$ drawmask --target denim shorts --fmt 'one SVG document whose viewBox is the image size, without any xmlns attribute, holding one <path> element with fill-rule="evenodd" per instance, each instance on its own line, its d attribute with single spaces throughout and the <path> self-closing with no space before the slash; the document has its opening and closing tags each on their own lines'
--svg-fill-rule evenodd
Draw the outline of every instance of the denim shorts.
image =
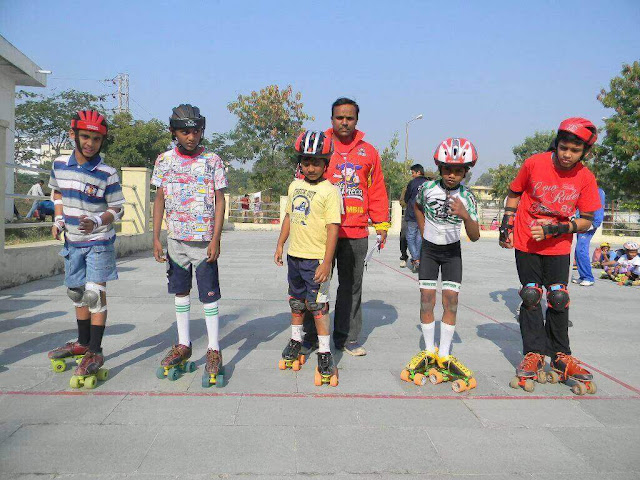
<svg viewBox="0 0 640 480">
<path fill-rule="evenodd" d="M 70 288 L 74 288 L 84 286 L 87 282 L 102 283 L 118 279 L 116 264 L 116 257 L 114 244 L 104 245 L 95 245 L 87 247 L 76 247 L 65 244 L 60 253 L 64 258 L 65 266 L 65 285 Z"/>
</svg>

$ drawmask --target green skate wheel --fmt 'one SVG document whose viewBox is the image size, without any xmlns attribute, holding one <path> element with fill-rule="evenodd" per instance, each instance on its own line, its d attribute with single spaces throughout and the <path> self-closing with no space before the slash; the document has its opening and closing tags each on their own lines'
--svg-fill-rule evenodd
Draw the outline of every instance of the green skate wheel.
<svg viewBox="0 0 640 480">
<path fill-rule="evenodd" d="M 205 371 L 202 377 L 202 381 L 201 383 L 203 388 L 208 388 L 210 385 L 210 378 L 209 374 Z"/>
<path fill-rule="evenodd" d="M 225 373 L 225 367 L 222 365 L 220 365 L 219 368 L 219 375 L 224 375 Z"/>
<path fill-rule="evenodd" d="M 185 364 L 185 371 L 190 373 L 196 371 L 197 368 L 195 362 L 187 362 L 187 364 Z"/>
<path fill-rule="evenodd" d="M 51 362 L 53 371 L 59 373 L 64 372 L 67 368 L 66 362 L 63 360 L 52 360 Z"/>
<path fill-rule="evenodd" d="M 179 375 L 179 371 L 176 367 L 172 368 L 168 371 L 167 377 L 170 381 L 174 381 L 178 379 Z"/>
<path fill-rule="evenodd" d="M 71 377 L 70 382 L 70 387 L 76 389 L 80 388 L 82 385 L 81 378 L 75 375 Z"/>
<path fill-rule="evenodd" d="M 220 373 L 218 373 L 218 375 L 216 377 L 216 384 L 215 384 L 217 388 L 221 388 L 224 387 L 225 383 L 224 374 Z"/>
<path fill-rule="evenodd" d="M 97 373 L 97 378 L 99 381 L 103 381 L 107 379 L 108 377 L 109 372 L 108 369 L 99 369 Z"/>
<path fill-rule="evenodd" d="M 92 375 L 85 378 L 84 385 L 86 389 L 92 389 L 96 388 L 97 384 L 97 377 L 94 375 Z"/>
<path fill-rule="evenodd" d="M 165 371 L 164 367 L 161 366 L 156 369 L 156 377 L 159 379 L 164 379 L 165 377 Z"/>
</svg>

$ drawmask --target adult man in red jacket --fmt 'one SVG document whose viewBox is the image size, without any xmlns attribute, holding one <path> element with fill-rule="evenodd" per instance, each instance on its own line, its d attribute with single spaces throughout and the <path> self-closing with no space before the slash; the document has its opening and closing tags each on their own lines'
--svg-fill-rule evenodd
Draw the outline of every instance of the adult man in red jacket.
<svg viewBox="0 0 640 480">
<path fill-rule="evenodd" d="M 332 136 L 334 144 L 334 152 L 325 175 L 327 179 L 337 186 L 342 194 L 344 211 L 342 214 L 335 260 L 338 270 L 338 288 L 335 308 L 333 340 L 336 348 L 357 356 L 366 355 L 366 349 L 357 341 L 362 327 L 361 299 L 364 262 L 368 248 L 368 222 L 370 218 L 382 244 L 386 242 L 387 231 L 389 227 L 389 206 L 380 157 L 376 149 L 370 144 L 363 141 L 364 133 L 356 129 L 359 112 L 359 107 L 355 101 L 347 98 L 339 98 L 332 105 L 332 127 L 325 132 L 327 136 Z M 304 328 L 307 333 L 304 344 L 306 352 L 312 351 L 316 336 L 314 324 L 308 320 L 306 315 Z"/>
</svg>

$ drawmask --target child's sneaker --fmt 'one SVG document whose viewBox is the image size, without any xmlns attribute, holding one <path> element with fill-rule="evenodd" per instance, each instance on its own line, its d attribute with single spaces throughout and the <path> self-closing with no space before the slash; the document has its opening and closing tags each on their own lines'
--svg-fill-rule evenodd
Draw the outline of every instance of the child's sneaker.
<svg viewBox="0 0 640 480">
<path fill-rule="evenodd" d="M 582 280 L 579 284 L 579 285 L 584 286 L 593 286 L 595 282 L 587 280 Z"/>
</svg>

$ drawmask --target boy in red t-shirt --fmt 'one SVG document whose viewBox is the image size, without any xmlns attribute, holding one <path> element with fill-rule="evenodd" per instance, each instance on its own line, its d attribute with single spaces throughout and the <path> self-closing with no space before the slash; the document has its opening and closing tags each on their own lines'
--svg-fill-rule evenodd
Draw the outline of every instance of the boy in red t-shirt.
<svg viewBox="0 0 640 480">
<path fill-rule="evenodd" d="M 569 118 L 560 124 L 554 147 L 551 151 L 533 155 L 525 161 L 511 185 L 500 230 L 499 244 L 504 248 L 515 248 L 516 267 L 522 287 L 519 293 L 522 299 L 519 320 L 523 344 L 524 358 L 516 370 L 516 376 L 510 385 L 515 388 L 522 386 L 528 391 L 534 391 L 533 379 L 543 383 L 548 379 L 553 382 L 570 378 L 576 381 L 574 392 L 579 393 L 595 393 L 595 384 L 591 383 L 592 375 L 571 355 L 568 332 L 569 319 L 568 315 L 569 297 L 567 286 L 569 272 L 572 234 L 589 230 L 595 211 L 601 207 L 595 176 L 581 163 L 597 139 L 597 128 L 588 120 L 581 118 Z M 543 286 L 547 292 L 546 323 L 540 305 Z M 545 355 L 550 356 L 553 372 L 548 375 L 544 372 Z M 576 210 L 580 210 L 580 218 L 575 217 Z"/>
</svg>

